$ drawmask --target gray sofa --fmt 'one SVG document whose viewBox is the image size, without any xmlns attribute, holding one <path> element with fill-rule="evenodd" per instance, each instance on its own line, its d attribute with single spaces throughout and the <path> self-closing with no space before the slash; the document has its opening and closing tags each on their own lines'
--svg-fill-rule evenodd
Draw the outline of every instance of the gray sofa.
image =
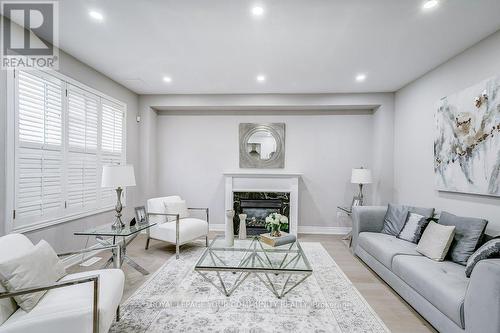
<svg viewBox="0 0 500 333">
<path fill-rule="evenodd" d="M 374 271 L 431 324 L 439 331 L 445 333 L 459 332 L 476 333 L 500 333 L 500 259 L 481 260 L 474 269 L 469 280 L 465 275 L 465 267 L 450 261 L 437 262 L 420 255 L 415 249 L 415 244 L 381 233 L 387 206 L 365 206 L 354 208 L 353 213 L 353 221 L 352 244 L 354 253 Z"/>
</svg>

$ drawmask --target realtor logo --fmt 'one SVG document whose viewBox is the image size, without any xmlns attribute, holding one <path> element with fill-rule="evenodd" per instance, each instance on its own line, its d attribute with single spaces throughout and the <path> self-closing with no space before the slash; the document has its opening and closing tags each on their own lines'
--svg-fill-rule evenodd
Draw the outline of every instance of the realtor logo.
<svg viewBox="0 0 500 333">
<path fill-rule="evenodd" d="M 2 38 L 1 69 L 12 69 L 19 68 L 28 69 L 32 68 L 37 69 L 58 69 L 58 3 L 55 1 L 39 1 L 35 2 L 21 1 L 1 1 L 2 16 L 1 33 Z"/>
</svg>

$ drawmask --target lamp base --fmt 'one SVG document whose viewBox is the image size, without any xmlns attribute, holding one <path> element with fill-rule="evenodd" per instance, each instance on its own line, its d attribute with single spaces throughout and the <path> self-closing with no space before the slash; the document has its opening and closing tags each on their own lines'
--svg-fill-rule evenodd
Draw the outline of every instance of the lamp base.
<svg viewBox="0 0 500 333">
<path fill-rule="evenodd" d="M 121 213 L 122 209 L 121 198 L 122 193 L 122 189 L 123 188 L 119 187 L 116 189 L 117 197 L 117 203 L 115 207 L 116 214 L 116 218 L 114 223 L 112 225 L 112 229 L 120 229 L 125 227 L 125 225 L 122 221 L 121 218 L 122 214 Z"/>
<path fill-rule="evenodd" d="M 117 216 L 114 223 L 113 223 L 111 227 L 113 228 L 111 229 L 121 229 L 125 227 L 125 224 L 122 222 L 121 217 L 119 217 Z"/>
</svg>

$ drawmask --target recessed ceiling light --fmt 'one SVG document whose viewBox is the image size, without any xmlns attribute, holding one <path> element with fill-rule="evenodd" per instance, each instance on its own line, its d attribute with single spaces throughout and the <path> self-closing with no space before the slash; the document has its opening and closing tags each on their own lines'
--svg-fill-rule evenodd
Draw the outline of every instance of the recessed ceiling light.
<svg viewBox="0 0 500 333">
<path fill-rule="evenodd" d="M 94 19 L 100 21 L 102 21 L 104 18 L 104 16 L 100 13 L 96 11 L 89 11 L 89 16 Z"/>
<path fill-rule="evenodd" d="M 435 7 L 439 4 L 438 0 L 427 0 L 423 5 L 423 9 L 430 9 Z"/>
<path fill-rule="evenodd" d="M 262 16 L 264 13 L 264 8 L 260 6 L 254 6 L 251 11 L 252 11 L 252 15 L 255 16 Z"/>
<path fill-rule="evenodd" d="M 366 80 L 366 74 L 358 74 L 355 79 L 356 79 L 357 82 L 362 82 Z"/>
<path fill-rule="evenodd" d="M 258 82 L 265 82 L 266 80 L 266 76 L 261 74 L 257 76 L 256 79 Z"/>
<path fill-rule="evenodd" d="M 171 83 L 172 82 L 172 78 L 168 76 L 164 76 L 163 79 L 163 81 L 167 83 Z"/>
</svg>

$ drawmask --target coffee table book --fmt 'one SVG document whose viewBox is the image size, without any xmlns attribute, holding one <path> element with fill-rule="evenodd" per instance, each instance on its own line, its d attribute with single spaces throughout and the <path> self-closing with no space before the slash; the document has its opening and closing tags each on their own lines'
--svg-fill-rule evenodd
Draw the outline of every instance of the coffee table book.
<svg viewBox="0 0 500 333">
<path fill-rule="evenodd" d="M 296 236 L 285 232 L 281 232 L 281 236 L 277 237 L 274 237 L 270 235 L 270 233 L 261 234 L 260 236 L 260 240 L 261 242 L 273 247 L 280 246 L 287 244 L 294 243 L 296 240 Z"/>
</svg>

